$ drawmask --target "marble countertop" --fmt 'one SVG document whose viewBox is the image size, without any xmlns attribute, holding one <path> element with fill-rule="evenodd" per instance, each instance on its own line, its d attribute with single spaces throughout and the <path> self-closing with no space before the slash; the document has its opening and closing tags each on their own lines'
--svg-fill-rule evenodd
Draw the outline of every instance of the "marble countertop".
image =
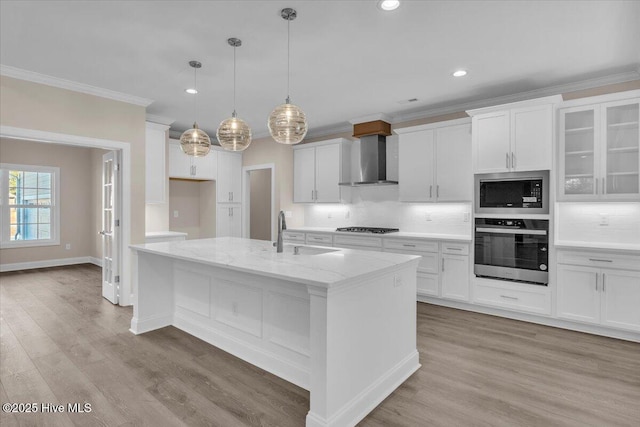
<svg viewBox="0 0 640 427">
<path fill-rule="evenodd" d="M 168 231 L 158 231 L 156 232 L 147 232 L 145 233 L 145 237 L 164 237 L 187 236 L 187 233 L 182 232 Z"/>
<path fill-rule="evenodd" d="M 330 251 L 314 255 L 309 254 L 293 255 L 293 244 L 285 244 L 285 253 L 277 253 L 271 242 L 229 237 L 216 238 L 152 243 L 130 246 L 133 250 L 219 267 L 329 288 L 368 275 L 374 276 L 394 269 L 401 265 L 412 264 L 417 267 L 420 256 L 336 248 L 311 247 Z"/>
<path fill-rule="evenodd" d="M 472 235 L 466 235 L 441 234 L 431 233 L 407 232 L 402 231 L 384 234 L 363 233 L 345 232 L 338 232 L 335 228 L 323 227 L 296 227 L 287 229 L 287 231 L 298 232 L 305 232 L 328 233 L 346 235 L 361 236 L 365 237 L 368 236 L 390 238 L 402 238 L 423 239 L 452 240 L 470 242 L 472 241 Z"/>
<path fill-rule="evenodd" d="M 604 250 L 626 251 L 632 253 L 640 253 L 640 245 L 634 244 L 605 243 L 601 242 L 566 241 L 557 241 L 553 243 L 555 247 L 561 249 L 581 249 Z"/>
</svg>

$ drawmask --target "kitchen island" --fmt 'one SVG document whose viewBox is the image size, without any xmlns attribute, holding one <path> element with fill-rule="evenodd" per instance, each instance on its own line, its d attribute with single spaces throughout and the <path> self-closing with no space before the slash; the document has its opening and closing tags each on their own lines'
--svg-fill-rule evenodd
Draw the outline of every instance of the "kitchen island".
<svg viewBox="0 0 640 427">
<path fill-rule="evenodd" d="M 285 245 L 284 253 L 277 253 L 270 242 L 227 237 L 221 238 L 157 243 L 134 246 L 136 275 L 134 313 L 131 323 L 131 332 L 138 334 L 172 325 L 282 378 L 310 391 L 310 410 L 306 418 L 306 426 L 351 426 L 356 424 L 420 367 L 416 345 L 416 273 L 419 257 L 415 256 L 323 247 Z"/>
</svg>

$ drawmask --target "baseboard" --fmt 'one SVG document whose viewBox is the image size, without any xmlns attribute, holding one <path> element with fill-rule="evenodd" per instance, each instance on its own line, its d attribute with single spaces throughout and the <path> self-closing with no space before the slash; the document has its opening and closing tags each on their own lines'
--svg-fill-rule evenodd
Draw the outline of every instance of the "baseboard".
<svg viewBox="0 0 640 427">
<path fill-rule="evenodd" d="M 170 326 L 173 322 L 173 315 L 169 313 L 170 314 L 163 314 L 157 315 L 144 319 L 138 319 L 137 317 L 133 317 L 131 321 L 130 328 L 130 332 L 136 335 L 148 332 L 168 326 Z"/>
<path fill-rule="evenodd" d="M 0 264 L 0 272 L 6 272 L 41 268 L 63 266 L 90 263 L 96 264 L 92 261 L 92 257 L 87 256 L 83 257 L 79 257 L 47 260 L 27 262 L 7 264 Z"/>
<path fill-rule="evenodd" d="M 519 312 L 479 305 L 418 295 L 417 301 L 437 305 L 474 312 L 538 324 L 585 333 L 597 335 L 634 342 L 640 342 L 640 333 L 618 329 L 608 328 L 596 325 L 583 324 L 553 317 Z"/>
<path fill-rule="evenodd" d="M 90 263 L 95 265 L 99 267 L 102 267 L 102 259 L 100 258 L 93 257 L 89 257 L 89 261 Z"/>
</svg>

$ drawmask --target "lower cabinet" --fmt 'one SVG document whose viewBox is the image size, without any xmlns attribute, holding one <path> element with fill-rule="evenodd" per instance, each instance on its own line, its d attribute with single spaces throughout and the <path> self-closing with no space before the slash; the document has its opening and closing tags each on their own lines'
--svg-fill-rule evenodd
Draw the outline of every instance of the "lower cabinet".
<svg viewBox="0 0 640 427">
<path fill-rule="evenodd" d="M 469 256 L 452 255 L 444 253 L 441 256 L 441 297 L 446 298 L 467 301 L 469 300 Z"/>
<path fill-rule="evenodd" d="M 216 218 L 216 237 L 242 237 L 241 205 L 237 204 L 218 204 Z"/>
<path fill-rule="evenodd" d="M 557 288 L 557 316 L 561 318 L 629 330 L 640 331 L 640 271 L 632 271 L 610 268 L 598 268 L 575 265 L 559 264 L 557 269 L 558 273 Z"/>
</svg>

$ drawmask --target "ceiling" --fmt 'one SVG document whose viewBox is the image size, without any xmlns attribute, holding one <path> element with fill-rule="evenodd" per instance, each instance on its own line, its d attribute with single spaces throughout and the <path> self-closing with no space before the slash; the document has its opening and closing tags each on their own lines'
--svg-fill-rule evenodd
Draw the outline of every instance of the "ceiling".
<svg viewBox="0 0 640 427">
<path fill-rule="evenodd" d="M 233 109 L 233 50 L 227 43 L 227 37 L 242 38 L 243 45 L 237 51 L 237 113 L 252 126 L 254 138 L 268 135 L 266 123 L 269 112 L 286 98 L 287 23 L 278 15 L 283 7 L 294 7 L 299 17 L 291 23 L 291 100 L 306 112 L 311 134 L 344 126 L 350 119 L 383 112 L 392 117 L 517 94 L 564 84 L 615 75 L 638 76 L 640 60 L 640 1 L 406 1 L 394 12 L 381 12 L 374 1 L 113 1 L 4 1 L 0 2 L 0 64 L 154 100 L 146 112 L 175 119 L 171 129 L 181 131 L 189 128 L 194 120 L 213 137 L 219 123 L 230 116 Z M 187 63 L 194 58 L 204 64 L 198 72 L 198 114 L 194 114 L 194 97 L 183 90 L 193 85 L 193 71 Z M 468 70 L 468 76 L 456 79 L 450 74 L 459 67 Z"/>
</svg>

